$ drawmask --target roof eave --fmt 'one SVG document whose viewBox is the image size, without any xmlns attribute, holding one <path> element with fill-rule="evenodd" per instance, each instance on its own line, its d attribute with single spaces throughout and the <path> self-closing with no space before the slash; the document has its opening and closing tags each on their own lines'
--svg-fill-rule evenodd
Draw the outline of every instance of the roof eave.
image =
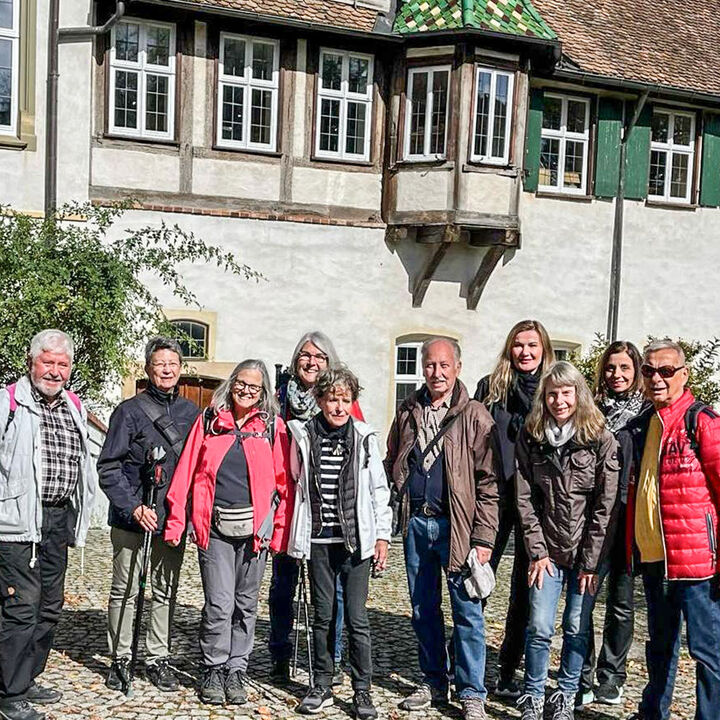
<svg viewBox="0 0 720 720">
<path fill-rule="evenodd" d="M 557 48 L 559 52 L 561 47 L 561 43 L 559 39 L 548 39 L 524 35 L 520 35 L 498 31 L 492 31 L 478 28 L 466 27 L 447 30 L 430 30 L 422 32 L 398 33 L 397 35 L 406 40 L 420 40 L 434 38 L 445 38 L 463 36 L 480 37 L 495 40 L 516 42 L 533 46 L 540 46 L 550 48 Z"/>
</svg>

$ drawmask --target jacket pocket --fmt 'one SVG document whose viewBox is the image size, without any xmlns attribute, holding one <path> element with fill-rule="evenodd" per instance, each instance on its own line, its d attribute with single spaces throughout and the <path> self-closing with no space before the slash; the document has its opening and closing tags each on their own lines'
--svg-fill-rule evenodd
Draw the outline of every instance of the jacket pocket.
<svg viewBox="0 0 720 720">
<path fill-rule="evenodd" d="M 570 457 L 570 469 L 574 490 L 582 492 L 589 492 L 593 490 L 595 485 L 595 480 L 594 455 L 590 451 L 584 450 L 572 453 Z"/>
<path fill-rule="evenodd" d="M 14 479 L 0 483 L 0 534 L 19 534 L 27 532 L 29 523 L 27 515 L 26 498 L 28 487 L 21 479 Z"/>
<path fill-rule="evenodd" d="M 706 517 L 706 524 L 708 536 L 709 547 L 714 561 L 716 556 L 716 537 L 715 530 L 713 522 L 712 515 L 708 512 L 705 517 Z"/>
</svg>

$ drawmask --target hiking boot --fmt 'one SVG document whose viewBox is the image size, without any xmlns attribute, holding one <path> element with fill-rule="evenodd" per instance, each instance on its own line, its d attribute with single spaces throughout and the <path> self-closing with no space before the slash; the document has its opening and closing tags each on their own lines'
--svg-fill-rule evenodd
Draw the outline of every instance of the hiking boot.
<svg viewBox="0 0 720 720">
<path fill-rule="evenodd" d="M 565 695 L 562 691 L 558 690 L 551 695 L 548 701 L 550 710 L 550 720 L 575 720 L 574 707 L 575 697 L 571 695 Z"/>
<path fill-rule="evenodd" d="M 274 684 L 279 685 L 287 685 L 290 681 L 290 663 L 289 659 L 281 659 L 279 660 L 273 661 L 273 665 L 270 677 L 270 681 Z"/>
<path fill-rule="evenodd" d="M 337 687 L 343 685 L 345 676 L 345 674 L 340 664 L 336 664 L 334 667 L 334 672 L 332 677 L 331 684 L 333 687 Z"/>
<path fill-rule="evenodd" d="M 33 681 L 26 694 L 26 698 L 30 703 L 44 705 L 58 703 L 62 698 L 63 694 L 61 691 L 39 685 Z"/>
<path fill-rule="evenodd" d="M 145 673 L 147 679 L 156 687 L 163 692 L 173 692 L 178 690 L 179 685 L 177 677 L 170 666 L 168 658 L 161 658 L 156 661 L 146 666 Z"/>
<path fill-rule="evenodd" d="M 378 717 L 378 713 L 373 703 L 369 690 L 358 690 L 354 692 L 352 703 L 352 709 L 356 717 L 360 720 L 372 720 Z"/>
<path fill-rule="evenodd" d="M 3 699 L 0 703 L 0 718 L 3 720 L 44 720 L 46 715 L 37 711 L 25 700 L 11 700 Z"/>
<path fill-rule="evenodd" d="M 483 699 L 471 697 L 473 698 L 469 698 L 461 699 L 462 711 L 463 720 L 487 720 L 484 703 Z"/>
<path fill-rule="evenodd" d="M 518 709 L 521 711 L 521 720 L 543 720 L 544 714 L 544 696 L 533 696 L 529 694 L 524 694 L 518 699 L 517 704 Z"/>
<path fill-rule="evenodd" d="M 507 678 L 499 677 L 494 693 L 497 697 L 517 700 L 522 693 L 519 685 L 514 676 Z"/>
<path fill-rule="evenodd" d="M 595 695 L 596 702 L 609 705 L 618 705 L 622 702 L 623 694 L 623 685 L 618 685 L 611 682 L 601 683 Z"/>
<path fill-rule="evenodd" d="M 225 703 L 225 675 L 223 667 L 211 667 L 205 669 L 202 682 L 199 693 L 200 700 L 206 704 L 219 705 Z"/>
<path fill-rule="evenodd" d="M 400 710 L 412 711 L 426 709 L 432 705 L 447 704 L 447 690 L 439 690 L 427 683 L 423 683 L 409 696 L 402 701 L 399 705 Z"/>
<path fill-rule="evenodd" d="M 247 703 L 248 699 L 247 691 L 245 687 L 245 675 L 240 669 L 230 669 L 227 674 L 225 680 L 225 692 L 226 702 L 230 704 L 237 704 L 239 705 Z"/>
<path fill-rule="evenodd" d="M 106 682 L 106 686 L 110 689 L 123 692 L 129 684 L 130 680 L 130 657 L 121 657 L 113 659 Z"/>
<path fill-rule="evenodd" d="M 591 689 L 583 689 L 581 688 L 578 692 L 575 697 L 574 706 L 575 709 L 581 709 L 595 701 L 595 692 Z"/>
<path fill-rule="evenodd" d="M 331 688 L 317 685 L 309 690 L 299 705 L 297 706 L 296 711 L 301 714 L 316 714 L 320 712 L 325 708 L 334 705 L 334 699 Z"/>
</svg>

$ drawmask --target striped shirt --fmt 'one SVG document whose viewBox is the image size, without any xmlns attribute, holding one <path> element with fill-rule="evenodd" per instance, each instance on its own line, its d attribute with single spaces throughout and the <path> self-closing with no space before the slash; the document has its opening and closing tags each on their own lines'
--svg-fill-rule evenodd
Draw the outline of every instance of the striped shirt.
<svg viewBox="0 0 720 720">
<path fill-rule="evenodd" d="M 321 445 L 319 476 L 320 484 L 320 510 L 322 527 L 319 535 L 312 540 L 319 542 L 343 542 L 339 513 L 339 479 L 345 454 L 345 442 L 323 437 Z"/>
</svg>

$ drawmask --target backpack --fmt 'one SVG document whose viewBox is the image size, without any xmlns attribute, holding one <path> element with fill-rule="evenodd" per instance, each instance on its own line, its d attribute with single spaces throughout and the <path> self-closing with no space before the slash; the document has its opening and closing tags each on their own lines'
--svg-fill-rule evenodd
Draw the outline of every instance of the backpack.
<svg viewBox="0 0 720 720">
<path fill-rule="evenodd" d="M 685 427 L 690 444 L 691 449 L 701 462 L 700 446 L 696 436 L 698 421 L 698 416 L 702 413 L 711 418 L 715 418 L 720 417 L 712 408 L 701 401 L 695 400 L 687 410 L 684 417 Z"/>
<path fill-rule="evenodd" d="M 4 435 L 6 433 L 14 418 L 17 408 L 17 404 L 15 396 L 16 387 L 17 383 L 13 383 L 4 388 L 8 391 L 9 397 L 9 411 L 7 421 L 3 433 Z M 69 390 L 66 390 L 67 395 L 78 411 L 81 412 L 81 402 L 78 396 Z"/>
</svg>

